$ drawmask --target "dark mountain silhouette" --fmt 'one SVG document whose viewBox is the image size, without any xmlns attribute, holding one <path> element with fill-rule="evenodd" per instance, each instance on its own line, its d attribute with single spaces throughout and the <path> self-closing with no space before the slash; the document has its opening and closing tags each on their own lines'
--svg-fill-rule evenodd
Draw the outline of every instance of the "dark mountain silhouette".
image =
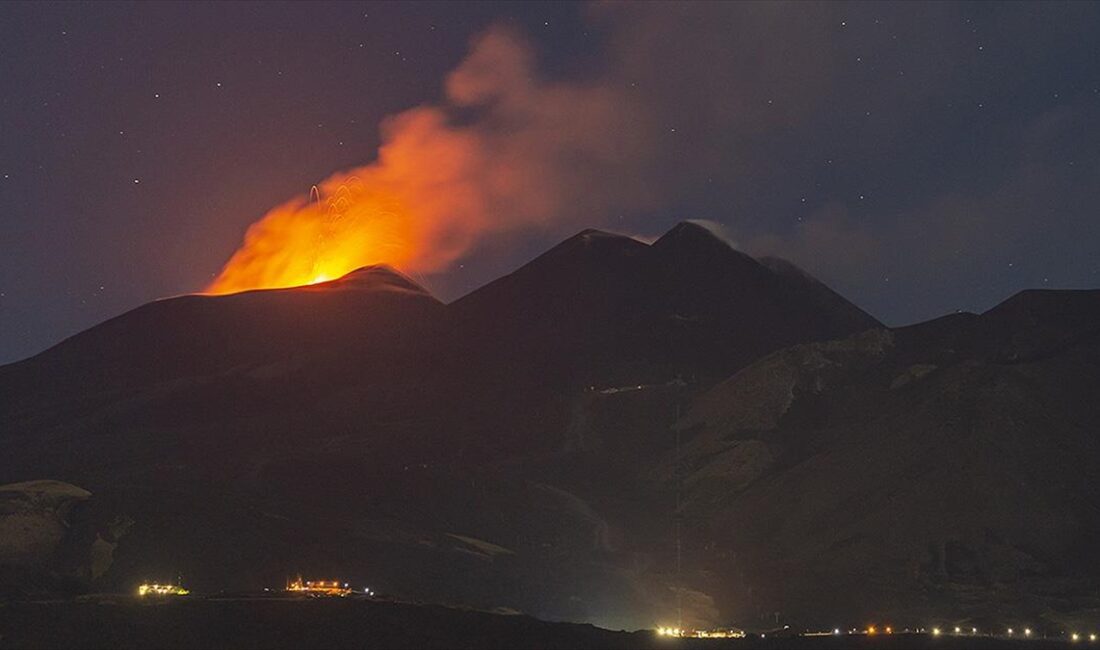
<svg viewBox="0 0 1100 650">
<path fill-rule="evenodd" d="M 569 377 L 580 384 L 624 378 L 666 378 L 677 373 L 719 377 L 766 352 L 801 341 L 827 339 L 879 325 L 877 321 L 844 299 L 826 300 L 827 287 L 774 271 L 732 248 L 702 225 L 686 222 L 676 226 L 650 246 L 624 236 L 590 230 L 579 233 L 513 273 L 494 281 L 450 306 L 479 352 L 506 350 L 518 364 L 518 375 L 530 375 L 531 364 L 553 377 Z"/>
<path fill-rule="evenodd" d="M 72 337 L 33 358 L 0 368 L 0 405 L 16 411 L 41 403 L 69 402 L 134 389 L 145 390 L 162 383 L 205 377 L 221 373 L 254 371 L 266 364 L 281 364 L 288 367 L 314 360 L 353 357 L 357 363 L 379 354 L 405 354 L 427 336 L 432 323 L 443 314 L 443 305 L 411 280 L 386 266 L 363 268 L 335 281 L 300 288 L 256 291 L 220 296 L 188 295 L 152 302 Z"/>
<path fill-rule="evenodd" d="M 892 331 L 789 262 L 751 259 L 698 223 L 682 223 L 652 244 L 589 229 L 507 275 L 446 306 L 396 271 L 375 266 L 318 286 L 221 296 L 186 296 L 153 302 L 66 340 L 36 357 L 0 368 L 0 473 L 10 481 L 60 479 L 90 491 L 100 511 L 133 521 L 94 588 L 127 588 L 144 578 L 183 572 L 196 590 L 280 586 L 288 573 L 340 576 L 408 596 L 623 627 L 652 625 L 682 604 L 689 623 L 746 623 L 777 610 L 806 621 L 826 610 L 862 616 L 874 604 L 913 616 L 972 608 L 965 594 L 1050 606 L 1049 601 L 1024 599 L 1050 590 L 1076 597 L 1091 583 L 1065 582 L 1058 556 L 1096 567 L 1088 549 L 1091 468 L 1060 466 L 1093 451 L 1087 423 L 1095 421 L 1097 293 L 1024 292 L 983 315 L 960 315 Z M 683 526 L 684 572 L 675 573 L 675 521 Z M 1034 522 L 1067 541 L 1064 547 L 1029 531 Z"/>
<path fill-rule="evenodd" d="M 690 441 L 680 458 L 667 457 L 661 475 L 669 483 L 681 467 L 686 494 L 684 512 L 698 548 L 709 548 L 716 558 L 699 566 L 725 566 L 711 583 L 730 602 L 769 602 L 805 617 L 882 616 L 884 612 L 908 612 L 918 620 L 998 619 L 1010 615 L 1064 625 L 1081 624 L 1081 614 L 1093 608 L 1100 578 L 1100 556 L 1096 552 L 1099 470 L 1090 460 L 1100 451 L 1095 425 L 1100 414 L 1094 395 L 1100 391 L 1100 291 L 1026 291 L 981 315 L 958 314 L 902 329 L 869 331 L 840 341 L 795 346 L 765 357 L 699 397 L 678 425 Z"/>
</svg>

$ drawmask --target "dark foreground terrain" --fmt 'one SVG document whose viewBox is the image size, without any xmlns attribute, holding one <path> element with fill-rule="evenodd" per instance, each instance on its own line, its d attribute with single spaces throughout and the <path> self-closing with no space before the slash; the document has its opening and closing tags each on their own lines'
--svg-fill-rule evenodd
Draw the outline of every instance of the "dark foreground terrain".
<svg viewBox="0 0 1100 650">
<path fill-rule="evenodd" d="M 1066 640 L 1013 641 L 989 638 L 918 635 L 840 636 L 726 639 L 675 639 L 656 636 L 652 631 L 614 632 L 589 625 L 545 622 L 523 615 L 506 615 L 436 606 L 348 599 L 193 599 L 151 602 L 124 596 L 73 601 L 0 603 L 0 648 L 549 648 L 940 648 L 1048 648 L 1095 644 L 1071 644 Z"/>
</svg>

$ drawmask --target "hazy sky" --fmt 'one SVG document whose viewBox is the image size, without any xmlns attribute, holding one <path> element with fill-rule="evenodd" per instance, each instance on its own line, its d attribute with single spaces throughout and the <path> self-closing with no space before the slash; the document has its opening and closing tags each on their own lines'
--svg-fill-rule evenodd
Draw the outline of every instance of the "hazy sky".
<svg viewBox="0 0 1100 650">
<path fill-rule="evenodd" d="M 329 175 L 374 161 L 384 118 L 419 107 L 441 117 L 444 132 L 471 138 L 492 164 L 519 170 L 525 197 L 506 195 L 448 268 L 421 278 L 442 298 L 452 300 L 588 225 L 652 237 L 686 217 L 717 220 L 745 251 L 788 256 L 888 324 L 903 324 L 959 309 L 982 311 L 1024 287 L 1100 287 L 1100 4 L 793 3 L 789 4 L 459 4 L 396 4 L 2 3 L 0 11 L 0 362 L 17 360 L 142 302 L 205 287 L 237 247 L 248 225 Z M 465 182 L 491 186 L 478 167 Z"/>
</svg>

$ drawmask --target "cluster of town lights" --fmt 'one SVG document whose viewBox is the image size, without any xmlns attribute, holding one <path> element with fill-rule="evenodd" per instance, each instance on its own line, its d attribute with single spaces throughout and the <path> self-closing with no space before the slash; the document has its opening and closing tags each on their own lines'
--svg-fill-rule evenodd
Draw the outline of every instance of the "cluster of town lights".
<svg viewBox="0 0 1100 650">
<path fill-rule="evenodd" d="M 689 630 L 673 627 L 657 627 L 656 631 L 659 636 L 682 638 L 745 638 L 745 632 L 736 629 L 702 630 Z M 811 637 L 832 635 L 837 636 L 844 634 L 873 636 L 882 634 L 891 635 L 895 633 L 892 626 L 869 625 L 862 629 L 851 629 L 844 633 L 840 627 L 827 631 L 811 631 L 803 632 L 799 636 Z M 928 634 L 934 637 L 940 637 L 948 633 L 941 627 L 927 628 L 905 629 L 903 633 Z M 1068 639 L 1075 643 L 1086 640 L 1091 643 L 1096 643 L 1100 638 L 1097 633 L 1082 634 L 1077 632 L 1068 633 Z M 1026 627 L 1020 632 L 1010 627 L 1003 632 L 1004 637 L 1017 637 L 1032 638 L 1036 634 L 1030 627 Z M 952 632 L 956 636 L 979 636 L 978 628 L 972 627 L 967 630 L 955 625 Z M 987 636 L 997 636 L 997 632 L 986 633 Z M 764 634 L 759 635 L 764 639 Z"/>
<path fill-rule="evenodd" d="M 354 593 L 349 584 L 336 581 L 305 581 L 300 577 L 295 580 L 286 584 L 285 591 L 289 593 L 302 594 L 313 596 L 346 596 Z M 181 596 L 188 595 L 190 591 L 178 584 L 142 583 L 137 590 L 137 595 L 143 597 L 166 596 Z M 369 588 L 364 588 L 361 593 L 370 596 L 374 596 L 375 592 Z M 264 591 L 271 591 L 265 587 Z"/>
<path fill-rule="evenodd" d="M 189 594 L 189 591 L 181 586 L 172 584 L 145 583 L 138 586 L 138 595 L 143 597 L 148 596 L 181 596 Z"/>
<path fill-rule="evenodd" d="M 300 577 L 287 585 L 286 590 L 293 593 L 303 593 L 309 595 L 338 596 L 345 596 L 350 594 L 351 590 L 348 583 L 340 583 L 336 581 L 303 581 Z"/>
<path fill-rule="evenodd" d="M 734 638 L 745 638 L 745 632 L 735 629 L 692 630 L 685 630 L 681 628 L 665 627 L 658 627 L 656 630 L 658 635 L 662 636 L 680 638 L 686 637 L 693 638 L 717 639 Z"/>
</svg>

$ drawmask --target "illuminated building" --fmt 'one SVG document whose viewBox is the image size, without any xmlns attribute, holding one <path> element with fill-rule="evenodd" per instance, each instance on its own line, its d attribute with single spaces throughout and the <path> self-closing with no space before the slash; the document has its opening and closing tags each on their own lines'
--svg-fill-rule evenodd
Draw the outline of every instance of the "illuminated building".
<svg viewBox="0 0 1100 650">
<path fill-rule="evenodd" d="M 151 583 L 143 583 L 138 588 L 138 595 L 143 597 L 148 596 L 181 596 L 189 594 L 188 590 L 179 585 Z"/>
<path fill-rule="evenodd" d="M 733 628 L 723 628 L 708 630 L 684 630 L 680 628 L 666 627 L 656 627 L 657 635 L 670 637 L 709 638 L 713 639 L 724 638 L 745 638 L 746 635 L 744 631 Z"/>
<path fill-rule="evenodd" d="M 312 596 L 346 596 L 352 592 L 347 583 L 340 583 L 336 581 L 305 581 L 299 576 L 297 579 L 287 584 L 286 591 L 293 593 L 299 593 Z"/>
<path fill-rule="evenodd" d="M 691 636 L 698 638 L 744 638 L 746 635 L 744 631 L 737 629 L 715 629 L 713 630 L 699 630 L 692 632 Z"/>
</svg>

